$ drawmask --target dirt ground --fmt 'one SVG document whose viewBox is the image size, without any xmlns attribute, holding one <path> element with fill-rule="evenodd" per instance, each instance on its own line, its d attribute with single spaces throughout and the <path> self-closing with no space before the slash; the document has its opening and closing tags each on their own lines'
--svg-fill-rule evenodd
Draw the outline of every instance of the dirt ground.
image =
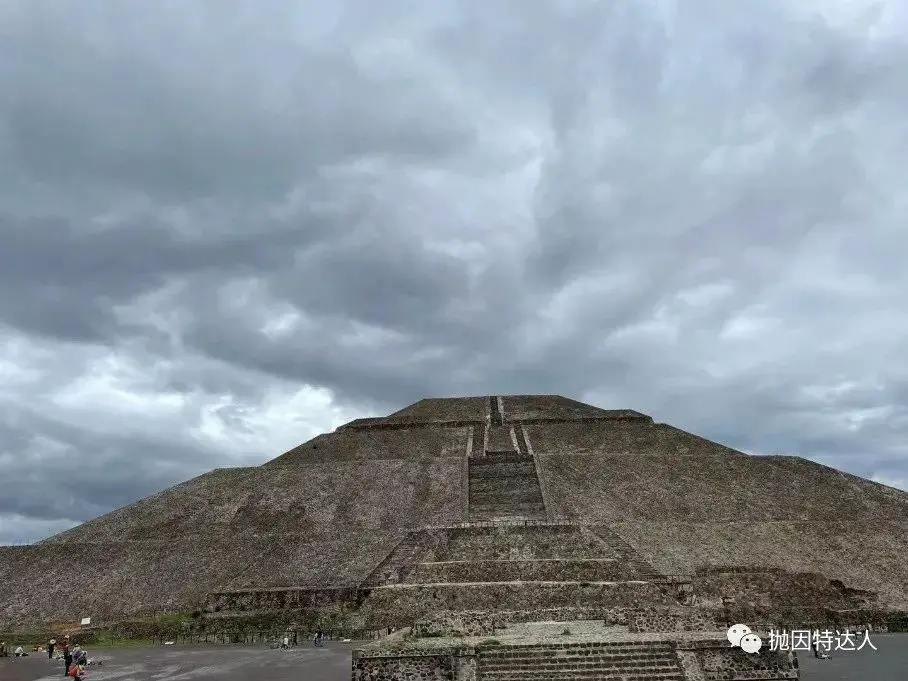
<svg viewBox="0 0 908 681">
<path fill-rule="evenodd" d="M 151 648 L 124 648 L 108 651 L 88 649 L 89 656 L 103 660 L 103 666 L 88 666 L 85 677 L 86 681 L 221 681 L 228 680 L 234 681 L 349 681 L 351 673 L 351 650 L 357 644 L 329 642 L 324 648 L 300 647 L 289 650 L 273 650 L 266 647 L 216 646 L 163 646 Z M 49 681 L 63 678 L 63 661 L 47 659 L 46 655 L 32 653 L 28 658 L 0 658 L 0 681 Z"/>
</svg>

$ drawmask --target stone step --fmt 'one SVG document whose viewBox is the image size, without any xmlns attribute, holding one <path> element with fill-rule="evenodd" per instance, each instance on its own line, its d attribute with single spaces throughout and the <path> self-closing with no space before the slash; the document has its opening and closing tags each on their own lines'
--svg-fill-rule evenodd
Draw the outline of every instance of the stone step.
<svg viewBox="0 0 908 681">
<path fill-rule="evenodd" d="M 484 499 L 470 502 L 470 511 L 476 511 L 487 510 L 494 511 L 500 509 L 520 509 L 537 510 L 545 511 L 545 506 L 540 499 L 493 499 L 486 498 Z"/>
<path fill-rule="evenodd" d="M 484 506 L 477 508 L 471 508 L 470 515 L 473 520 L 498 520 L 513 519 L 544 520 L 546 516 L 544 507 L 541 504 L 537 505 L 505 506 Z"/>
<path fill-rule="evenodd" d="M 504 478 L 511 479 L 524 477 L 530 479 L 536 479 L 535 469 L 531 459 L 521 458 L 514 460 L 504 460 L 504 455 L 493 455 L 482 460 L 471 460 L 469 472 L 470 480 L 489 477 L 490 478 Z M 479 465 L 478 461 L 484 462 Z"/>
<path fill-rule="evenodd" d="M 497 505 L 543 504 L 543 500 L 538 490 L 527 491 L 521 490 L 506 491 L 502 490 L 497 492 L 476 493 L 470 495 L 469 502 L 471 506 Z"/>
<path fill-rule="evenodd" d="M 620 671 L 599 669 L 573 669 L 545 670 L 517 669 L 501 672 L 489 672 L 479 669 L 478 678 L 483 679 L 493 679 L 497 681 L 572 681 L 578 679 L 591 679 L 613 681 L 684 681 L 683 672 L 676 666 L 674 670 L 653 670 L 643 667 L 637 669 Z"/>
<path fill-rule="evenodd" d="M 470 489 L 471 494 L 477 491 L 484 492 L 519 490 L 529 491 L 530 490 L 541 492 L 536 478 L 528 477 L 526 478 L 514 478 L 505 480 L 500 478 L 479 478 L 475 479 L 471 482 Z"/>
<path fill-rule="evenodd" d="M 672 669 L 651 669 L 644 667 L 638 667 L 631 669 L 586 668 L 572 667 L 552 669 L 515 668 L 510 670 L 492 671 L 478 669 L 478 678 L 483 679 L 505 679 L 509 678 L 530 679 L 551 679 L 600 678 L 617 679 L 639 678 L 648 680 L 659 679 L 683 679 L 683 672 L 676 666 Z"/>
<path fill-rule="evenodd" d="M 518 662 L 490 664 L 484 662 L 480 663 L 480 670 L 485 671 L 508 671 L 516 668 L 546 670 L 556 670 L 567 667 L 575 669 L 598 669 L 612 671 L 621 671 L 631 669 L 645 668 L 658 671 L 677 671 L 678 663 L 674 660 L 655 660 L 645 659 L 643 660 L 589 660 L 585 661 L 569 660 L 534 660 Z"/>
<path fill-rule="evenodd" d="M 565 654 L 578 655 L 601 654 L 627 654 L 656 653 L 665 654 L 674 653 L 674 648 L 670 642 L 658 641 L 627 641 L 576 643 L 558 643 L 497 646 L 480 649 L 480 655 L 485 656 L 508 655 L 532 653 Z"/>
<path fill-rule="evenodd" d="M 561 664 L 568 661 L 572 663 L 591 662 L 626 663 L 635 664 L 643 659 L 661 664 L 666 662 L 674 664 L 675 660 L 675 654 L 658 651 L 650 653 L 646 652 L 620 653 L 601 653 L 597 651 L 589 655 L 576 654 L 566 655 L 560 655 L 540 653 L 535 653 L 523 655 L 506 655 L 496 658 L 490 658 L 483 654 L 480 658 L 483 664 L 499 665 L 523 662 Z"/>
<path fill-rule="evenodd" d="M 488 431 L 488 438 L 486 446 L 486 453 L 492 451 L 517 453 L 517 449 L 515 446 L 511 436 L 511 427 L 508 425 L 491 425 Z"/>
<path fill-rule="evenodd" d="M 632 654 L 657 652 L 664 654 L 673 653 L 674 648 L 669 642 L 658 641 L 627 641 L 605 642 L 575 643 L 560 643 L 517 645 L 497 646 L 493 648 L 485 648 L 480 651 L 481 656 L 493 656 L 543 652 L 548 653 L 583 654 L 622 653 Z"/>
</svg>

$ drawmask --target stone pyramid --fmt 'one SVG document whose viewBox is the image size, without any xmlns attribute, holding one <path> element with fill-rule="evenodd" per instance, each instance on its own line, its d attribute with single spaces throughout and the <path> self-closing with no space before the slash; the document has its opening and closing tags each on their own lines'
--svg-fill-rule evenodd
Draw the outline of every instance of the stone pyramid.
<svg viewBox="0 0 908 681">
<path fill-rule="evenodd" d="M 802 618 L 815 612 L 908 609 L 908 494 L 797 457 L 748 455 L 665 424 L 632 410 L 604 410 L 556 395 L 425 399 L 387 417 L 355 420 L 256 467 L 217 469 L 28 547 L 0 547 L 0 622 L 35 622 L 90 616 L 102 622 L 167 610 L 227 619 L 271 612 L 334 610 L 349 629 L 372 630 L 423 623 L 433 612 L 520 612 L 525 622 L 551 611 L 575 620 L 612 607 L 618 620 L 643 603 L 669 607 L 695 599 L 713 617 L 725 595 L 765 616 L 796 605 Z M 78 545 L 79 560 L 70 560 L 72 545 Z"/>
</svg>

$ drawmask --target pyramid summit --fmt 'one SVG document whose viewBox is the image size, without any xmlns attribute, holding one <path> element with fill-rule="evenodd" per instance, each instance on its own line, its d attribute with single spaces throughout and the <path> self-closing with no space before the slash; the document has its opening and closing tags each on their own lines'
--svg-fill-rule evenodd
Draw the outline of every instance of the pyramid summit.
<svg viewBox="0 0 908 681">
<path fill-rule="evenodd" d="M 0 547 L 0 620 L 8 625 L 93 617 L 93 621 L 110 622 L 162 611 L 195 613 L 197 626 L 230 631 L 245 627 L 319 626 L 356 635 L 393 627 L 430 626 L 439 613 L 491 613 L 517 621 L 591 618 L 628 624 L 635 616 L 651 623 L 659 611 L 694 620 L 716 618 L 729 604 L 762 621 L 800 621 L 908 609 L 908 494 L 798 457 L 748 455 L 629 410 L 605 410 L 554 394 L 424 399 L 386 417 L 357 419 L 257 466 L 214 470 L 30 546 Z"/>
</svg>

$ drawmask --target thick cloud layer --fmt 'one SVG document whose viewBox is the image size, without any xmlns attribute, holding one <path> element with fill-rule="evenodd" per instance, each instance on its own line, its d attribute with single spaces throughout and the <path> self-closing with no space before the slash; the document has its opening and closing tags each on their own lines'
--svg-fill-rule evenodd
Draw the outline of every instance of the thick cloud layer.
<svg viewBox="0 0 908 681">
<path fill-rule="evenodd" d="M 0 467 L 7 481 L 0 499 L 0 543 L 30 542 L 217 466 L 254 465 L 349 418 L 392 411 L 423 396 L 502 393 L 561 393 L 608 407 L 632 408 L 751 452 L 795 453 L 908 490 L 908 334 L 904 164 L 908 154 L 908 12 L 900 2 L 815 3 L 774 0 L 644 2 L 522 1 L 175 2 L 128 3 L 15 0 L 0 5 Z"/>
</svg>

